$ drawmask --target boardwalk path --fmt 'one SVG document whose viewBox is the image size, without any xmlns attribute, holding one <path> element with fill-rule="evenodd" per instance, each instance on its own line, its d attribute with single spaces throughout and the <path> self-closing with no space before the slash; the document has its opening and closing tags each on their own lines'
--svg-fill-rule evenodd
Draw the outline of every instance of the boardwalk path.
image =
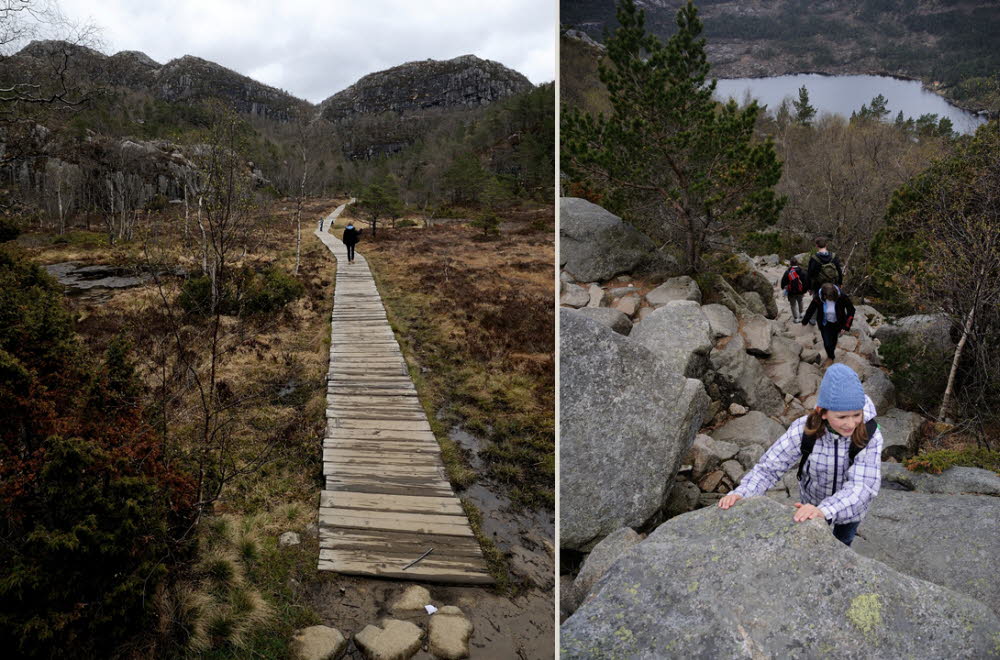
<svg viewBox="0 0 1000 660">
<path fill-rule="evenodd" d="M 346 248 L 339 239 L 323 230 L 314 233 L 334 253 L 338 263 L 334 302 L 323 460 L 326 485 L 320 500 L 320 546 L 319 569 L 348 574 L 435 582 L 488 584 L 493 582 L 459 501 L 446 478 L 438 446 L 423 411 L 364 256 L 356 252 L 354 264 L 347 264 Z M 324 227 L 329 228 L 346 205 L 341 205 L 328 217 Z M 432 552 L 410 568 L 403 568 L 432 548 Z"/>
</svg>

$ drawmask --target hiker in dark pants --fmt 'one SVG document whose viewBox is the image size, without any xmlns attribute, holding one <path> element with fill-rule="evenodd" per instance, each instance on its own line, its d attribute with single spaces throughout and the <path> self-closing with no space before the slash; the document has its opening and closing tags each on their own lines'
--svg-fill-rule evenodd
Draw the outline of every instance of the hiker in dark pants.
<svg viewBox="0 0 1000 660">
<path fill-rule="evenodd" d="M 803 310 L 802 303 L 803 295 L 809 288 L 805 273 L 800 266 L 797 258 L 793 257 L 790 260 L 790 265 L 781 278 L 780 285 L 788 299 L 791 311 L 793 322 L 797 323 L 800 322 L 803 315 Z"/>
<path fill-rule="evenodd" d="M 816 407 L 813 412 L 792 422 L 788 429 L 762 456 L 756 465 L 742 478 L 739 486 L 719 501 L 718 508 L 727 509 L 743 498 L 763 495 L 780 480 L 786 471 L 799 461 L 798 477 L 801 501 L 795 503 L 794 522 L 823 518 L 833 526 L 833 535 L 849 547 L 880 488 L 883 437 L 875 421 L 876 412 L 873 402 L 865 395 L 859 377 L 847 365 L 835 364 L 827 370 L 820 387 Z"/>
<path fill-rule="evenodd" d="M 342 240 L 347 248 L 348 256 L 348 263 L 353 263 L 355 255 L 355 247 L 359 240 L 362 231 L 355 228 L 351 221 L 344 230 Z"/>
<path fill-rule="evenodd" d="M 826 283 L 832 283 L 841 288 L 843 281 L 843 271 L 839 256 L 827 250 L 827 239 L 823 237 L 818 237 L 814 240 L 818 251 L 809 259 L 806 276 L 813 298 L 817 296 L 822 285 Z M 811 322 L 815 325 L 816 321 Z"/>
<path fill-rule="evenodd" d="M 801 321 L 802 325 L 807 325 L 814 313 L 816 315 L 828 360 L 821 366 L 829 366 L 835 359 L 835 351 L 840 334 L 850 330 L 855 313 L 855 309 L 849 297 L 841 292 L 838 287 L 827 282 L 821 288 L 819 296 L 814 297 Z"/>
</svg>

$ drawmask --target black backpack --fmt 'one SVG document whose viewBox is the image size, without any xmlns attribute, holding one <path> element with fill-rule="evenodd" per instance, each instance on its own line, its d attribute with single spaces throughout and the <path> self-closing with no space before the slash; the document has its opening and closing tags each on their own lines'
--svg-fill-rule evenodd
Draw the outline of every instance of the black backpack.
<svg viewBox="0 0 1000 660">
<path fill-rule="evenodd" d="M 797 479 L 801 480 L 804 466 L 810 455 L 815 445 L 816 435 L 810 435 L 803 429 L 801 440 L 801 458 L 797 473 Z M 878 427 L 876 420 L 877 419 L 873 418 L 864 423 L 870 441 Z M 848 458 L 849 456 L 848 467 L 852 465 L 855 458 L 862 448 L 858 448 L 852 441 L 849 447 Z"/>
<path fill-rule="evenodd" d="M 799 295 L 804 292 L 805 288 L 802 278 L 796 267 L 791 267 L 788 272 L 788 289 L 789 295 Z"/>
</svg>

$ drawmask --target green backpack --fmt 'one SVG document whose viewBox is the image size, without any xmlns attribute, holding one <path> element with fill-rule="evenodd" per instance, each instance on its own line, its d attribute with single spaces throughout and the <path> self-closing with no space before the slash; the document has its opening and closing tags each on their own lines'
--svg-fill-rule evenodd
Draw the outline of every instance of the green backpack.
<svg viewBox="0 0 1000 660">
<path fill-rule="evenodd" d="M 822 284 L 827 283 L 837 284 L 839 277 L 839 272 L 835 262 L 837 256 L 831 253 L 831 258 L 829 262 L 821 264 L 816 281 L 813 285 L 813 288 L 819 288 Z"/>
</svg>

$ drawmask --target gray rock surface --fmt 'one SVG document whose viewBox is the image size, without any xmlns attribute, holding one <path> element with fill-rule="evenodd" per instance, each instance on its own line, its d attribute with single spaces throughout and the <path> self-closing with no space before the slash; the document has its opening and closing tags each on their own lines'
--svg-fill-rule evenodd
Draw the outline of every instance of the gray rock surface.
<svg viewBox="0 0 1000 660">
<path fill-rule="evenodd" d="M 612 304 L 612 308 L 620 311 L 630 318 L 634 316 L 639 308 L 641 301 L 639 294 L 630 294 L 616 300 Z"/>
<path fill-rule="evenodd" d="M 653 241 L 608 211 L 584 199 L 564 197 L 560 199 L 560 252 L 561 266 L 567 269 L 580 281 L 606 281 L 621 273 L 630 273 L 648 255 L 656 249 Z"/>
<path fill-rule="evenodd" d="M 640 527 L 663 507 L 683 455 L 691 445 L 709 402 L 702 383 L 679 376 L 650 350 L 570 310 L 561 311 L 561 377 L 560 480 L 561 510 L 560 531 L 562 548 L 586 550 L 609 533 L 622 527 Z"/>
<path fill-rule="evenodd" d="M 996 637 L 1000 620 L 987 606 L 967 596 L 905 574 L 858 554 L 835 539 L 824 521 L 792 522 L 793 509 L 766 498 L 750 498 L 725 511 L 712 506 L 669 520 L 616 561 L 594 588 L 588 601 L 561 626 L 561 657 L 567 660 L 579 658 L 819 658 L 830 654 L 844 658 L 1000 658 Z"/>
<path fill-rule="evenodd" d="M 661 307 L 674 300 L 687 300 L 701 304 L 702 294 L 694 280 L 688 276 L 679 276 L 668 280 L 645 295 L 646 301 L 655 308 Z"/>
<path fill-rule="evenodd" d="M 712 348 L 712 342 L 709 323 L 702 312 L 699 304 L 692 301 L 672 301 L 645 317 L 640 325 L 632 330 L 630 339 L 648 348 L 656 354 L 677 373 L 692 378 L 700 378 L 704 373 L 707 363 L 707 357 Z"/>
<path fill-rule="evenodd" d="M 290 546 L 299 545 L 301 541 L 299 534 L 295 532 L 288 531 L 280 535 L 279 540 L 279 546 L 285 547 Z"/>
<path fill-rule="evenodd" d="M 758 313 L 748 318 L 745 318 L 740 331 L 746 343 L 746 351 L 752 355 L 759 357 L 769 357 L 772 349 L 772 327 L 769 321 Z"/>
<path fill-rule="evenodd" d="M 589 301 L 586 307 L 595 308 L 605 307 L 608 305 L 610 298 L 607 291 L 595 284 L 591 284 L 588 289 Z"/>
<path fill-rule="evenodd" d="M 713 439 L 736 444 L 742 448 L 751 445 L 758 445 L 769 447 L 785 432 L 785 428 L 775 421 L 759 411 L 753 410 L 745 415 L 731 420 L 710 434 Z"/>
<path fill-rule="evenodd" d="M 595 546 L 585 560 L 573 584 L 573 612 L 584 601 L 594 584 L 623 553 L 641 541 L 641 537 L 632 528 L 622 528 L 611 533 Z"/>
<path fill-rule="evenodd" d="M 883 444 L 882 459 L 885 460 L 891 457 L 900 461 L 912 455 L 915 451 L 920 427 L 924 419 L 916 413 L 892 408 L 878 416 L 877 420 L 883 437 Z"/>
<path fill-rule="evenodd" d="M 631 321 L 626 314 L 615 309 L 587 307 L 582 309 L 576 310 L 573 313 L 581 314 L 596 321 L 618 333 L 624 336 L 628 336 L 632 329 L 633 325 Z"/>
<path fill-rule="evenodd" d="M 736 255 L 744 264 L 746 271 L 734 280 L 734 286 L 739 290 L 745 292 L 753 291 L 759 295 L 765 307 L 767 319 L 776 319 L 778 315 L 778 309 L 774 294 L 774 286 L 771 282 L 757 267 L 752 258 L 744 254 Z"/>
<path fill-rule="evenodd" d="M 857 553 L 884 563 L 903 573 L 944 586 L 984 604 L 1000 616 L 1000 582 L 997 578 L 996 554 L 1000 544 L 1000 498 L 970 495 L 944 495 L 883 489 L 875 499 L 852 547 Z M 996 625 L 993 633 L 1000 633 L 1000 625 Z M 995 647 L 992 652 L 1000 654 L 1000 648 Z"/>
<path fill-rule="evenodd" d="M 871 399 L 879 415 L 886 412 L 894 406 L 896 401 L 895 387 L 890 378 L 882 369 L 873 367 L 868 371 L 868 375 L 863 384 L 863 388 L 865 392 Z"/>
<path fill-rule="evenodd" d="M 738 328 L 736 317 L 729 309 L 722 305 L 718 304 L 711 304 L 702 306 L 702 311 L 709 322 L 713 340 L 735 335 Z"/>
<path fill-rule="evenodd" d="M 674 482 L 675 483 L 669 494 L 667 503 L 664 508 L 664 518 L 669 518 L 686 513 L 696 508 L 701 491 L 696 484 L 689 481 Z"/>
<path fill-rule="evenodd" d="M 564 282 L 561 286 L 562 291 L 559 304 L 575 308 L 586 307 L 590 300 L 590 295 L 587 289 L 576 284 L 568 283 Z"/>
<path fill-rule="evenodd" d="M 945 352 L 953 351 L 955 346 L 950 334 L 951 325 L 946 316 L 940 314 L 934 315 L 924 315 L 909 316 L 898 319 L 892 324 L 884 323 L 876 329 L 875 338 L 883 342 L 898 336 L 905 336 L 913 343 Z"/>
<path fill-rule="evenodd" d="M 734 335 L 724 347 L 713 349 L 709 356 L 710 369 L 713 374 L 714 382 L 724 394 L 727 400 L 732 399 L 737 403 L 759 411 L 776 415 L 783 411 L 785 406 L 780 392 L 765 372 L 759 361 L 746 353 L 744 339 L 739 335 Z"/>
<path fill-rule="evenodd" d="M 741 293 L 742 297 L 746 302 L 749 309 L 752 313 L 767 317 L 767 309 L 761 296 L 755 291 L 746 291 Z"/>
<path fill-rule="evenodd" d="M 298 660 L 336 660 L 342 656 L 347 648 L 348 642 L 337 629 L 322 625 L 316 625 L 299 630 L 294 635 L 290 646 L 294 657 Z"/>
<path fill-rule="evenodd" d="M 798 374 L 800 367 L 800 356 L 802 352 L 802 346 L 793 340 L 780 336 L 772 337 L 771 356 L 762 362 L 764 371 L 784 394 L 795 396 L 800 393 Z"/>
<path fill-rule="evenodd" d="M 740 447 L 731 443 L 715 440 L 708 435 L 698 434 L 684 459 L 685 463 L 692 466 L 691 478 L 696 481 L 709 472 L 716 470 L 723 461 L 733 458 L 739 451 Z"/>
<path fill-rule="evenodd" d="M 989 470 L 960 466 L 951 467 L 939 474 L 912 472 L 900 464 L 884 462 L 881 467 L 883 484 L 890 487 L 898 486 L 905 490 L 934 494 L 957 494 L 984 495 L 1000 497 L 1000 476 Z"/>
</svg>

